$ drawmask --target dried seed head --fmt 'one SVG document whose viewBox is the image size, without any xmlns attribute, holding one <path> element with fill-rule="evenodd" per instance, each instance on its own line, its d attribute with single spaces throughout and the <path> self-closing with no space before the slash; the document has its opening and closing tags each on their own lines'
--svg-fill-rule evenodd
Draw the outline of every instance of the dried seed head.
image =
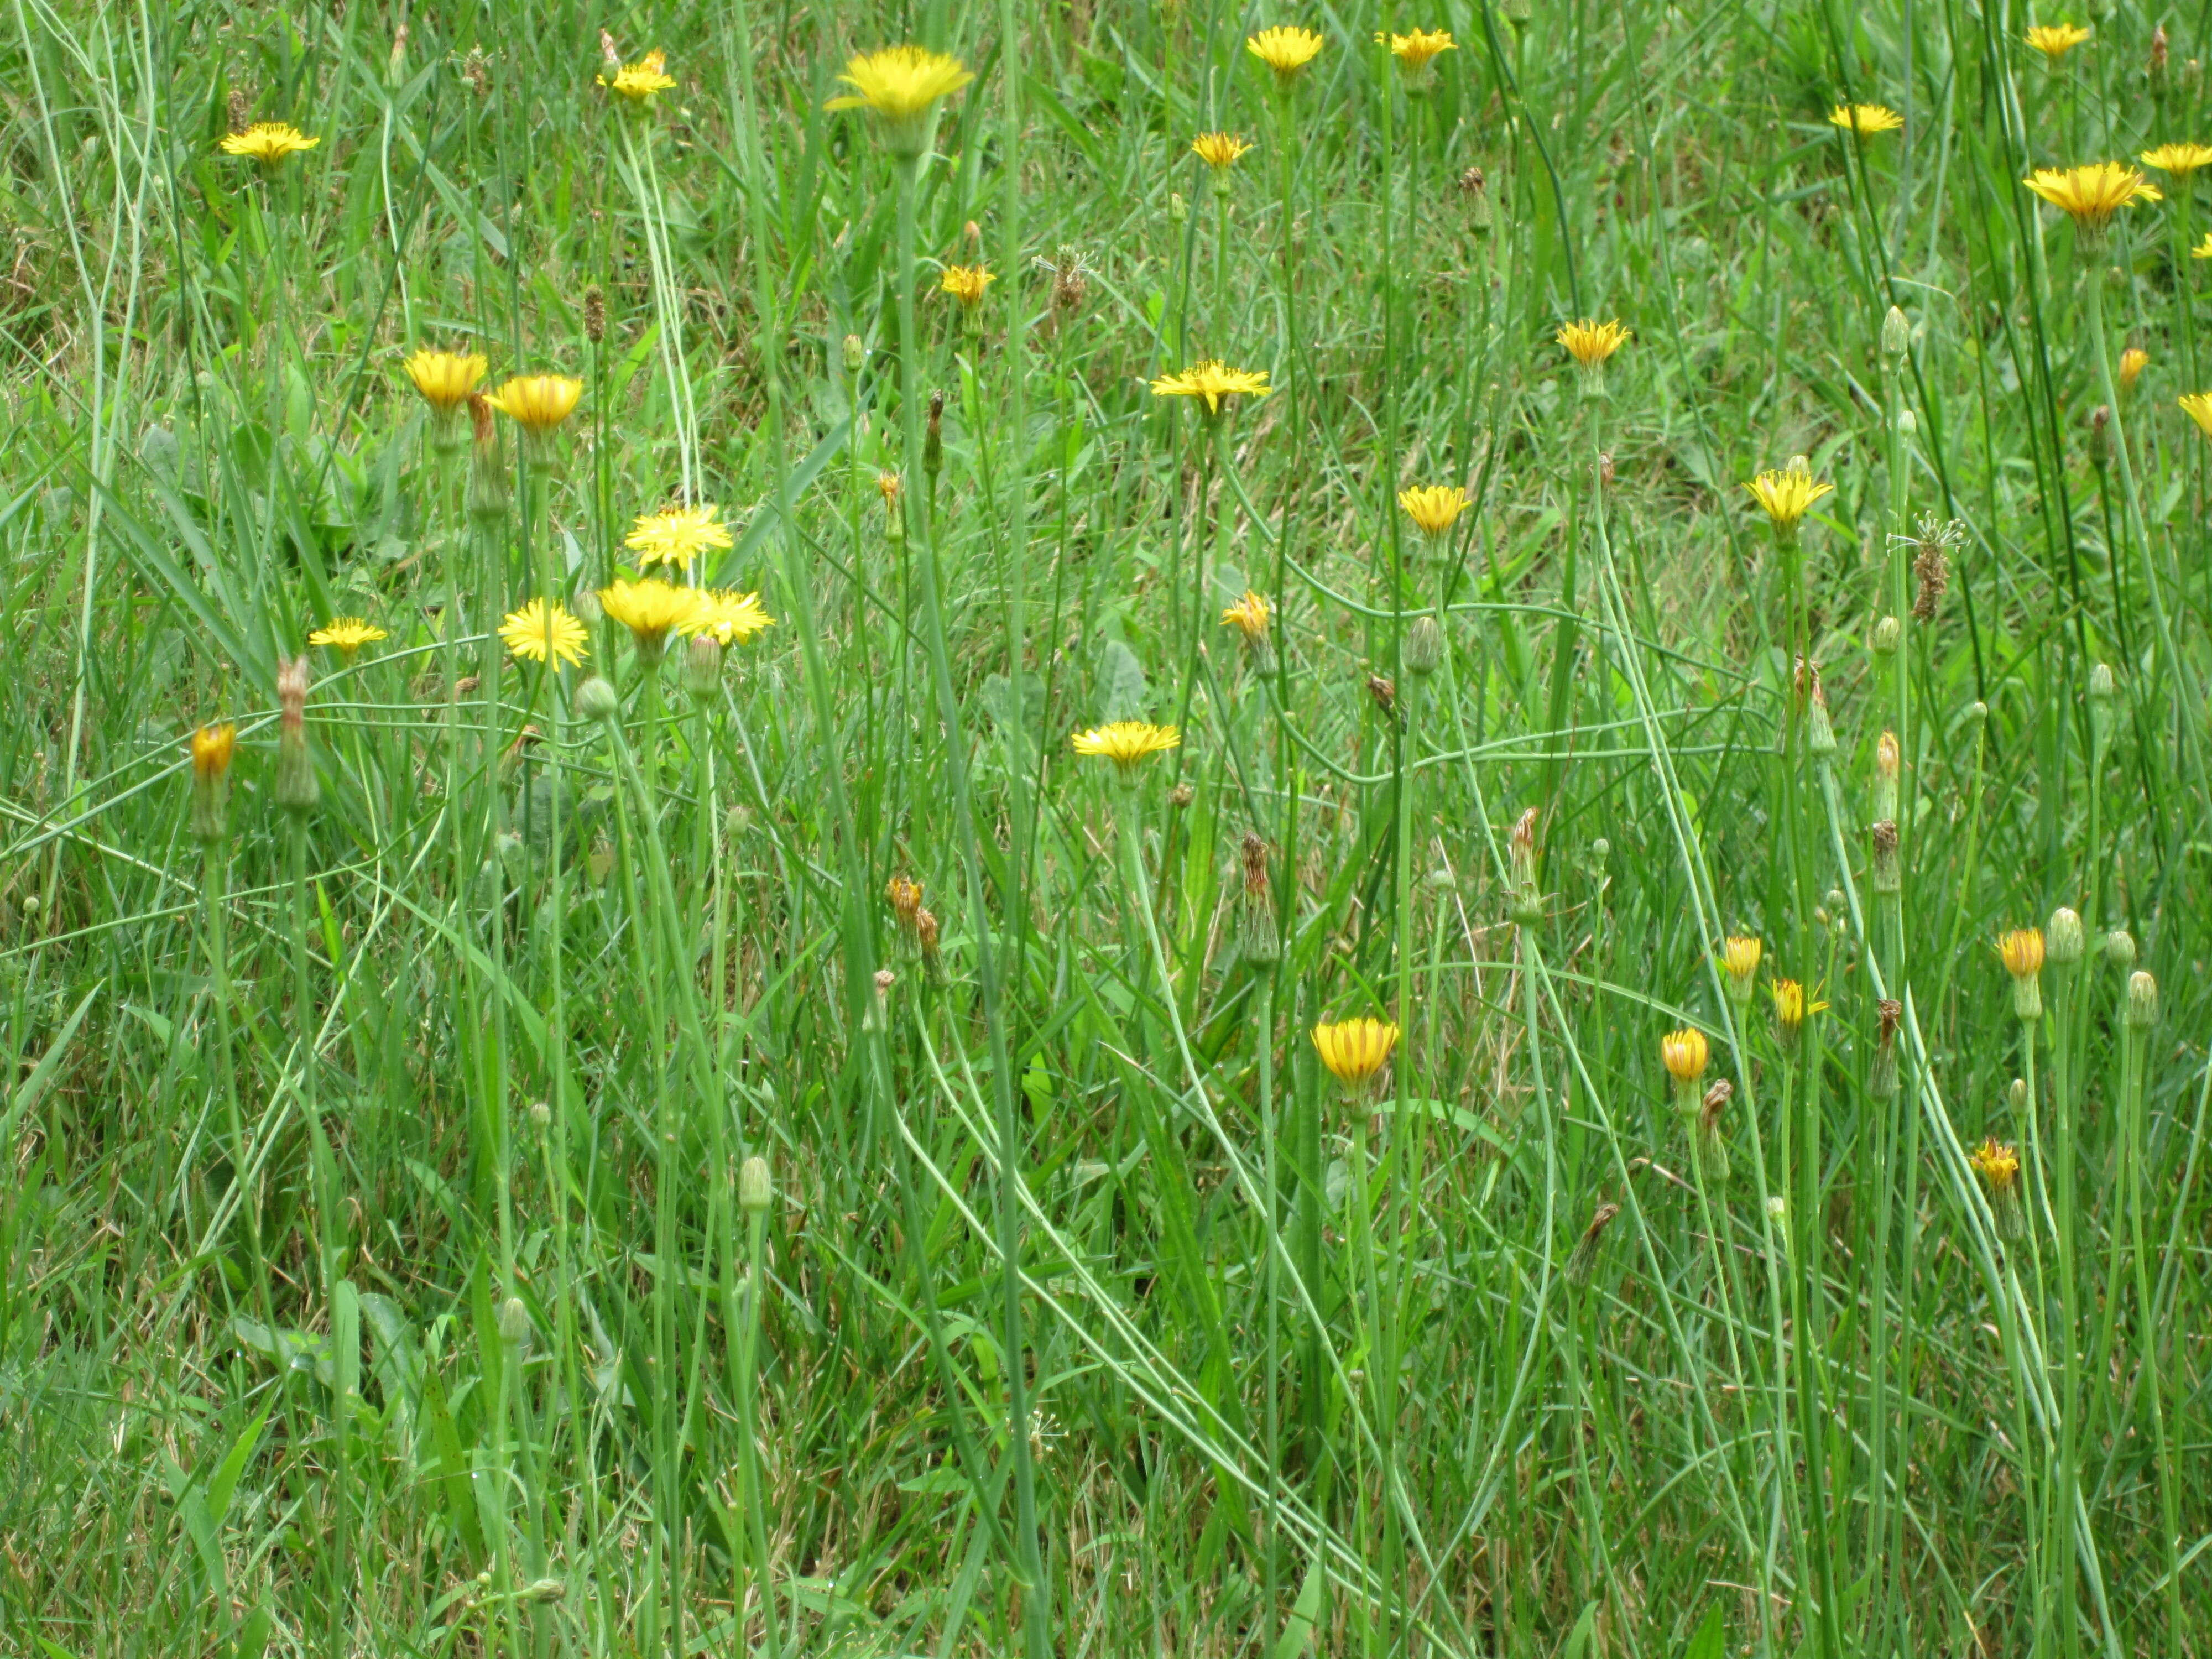
<svg viewBox="0 0 2212 1659">
<path fill-rule="evenodd" d="M 1901 880 L 1899 830 L 1895 822 L 1887 819 L 1875 821 L 1870 830 L 1871 851 L 1870 885 L 1875 893 L 1895 893 L 1900 890 Z"/>
<path fill-rule="evenodd" d="M 604 343 L 606 329 L 606 307 L 604 290 L 598 283 L 587 287 L 584 296 L 583 314 L 584 329 L 588 340 L 595 345 Z"/>
<path fill-rule="evenodd" d="M 242 88 L 234 86 L 229 92 L 228 102 L 228 131 L 233 133 L 243 132 L 250 124 L 250 105 L 247 94 Z"/>
<path fill-rule="evenodd" d="M 1394 681 L 1386 677 L 1370 674 L 1366 681 L 1366 689 L 1386 719 L 1395 714 L 1395 686 Z"/>
<path fill-rule="evenodd" d="M 1569 1282 L 1578 1286 L 1588 1283 L 1596 1262 L 1600 1243 L 1607 1227 L 1621 1212 L 1621 1206 L 1607 1201 L 1599 1206 L 1571 1255 L 1565 1272 Z"/>
<path fill-rule="evenodd" d="M 1269 895 L 1270 879 L 1267 864 L 1268 844 L 1256 832 L 1248 830 L 1243 838 L 1241 850 L 1245 893 L 1249 898 L 1263 899 Z"/>
<path fill-rule="evenodd" d="M 489 77 L 488 61 L 481 47 L 472 47 L 464 65 L 464 75 L 473 90 L 481 97 L 489 92 Z"/>
<path fill-rule="evenodd" d="M 1528 925 L 1541 920 L 1543 906 L 1538 887 L 1536 834 L 1539 820 L 1539 809 L 1530 806 L 1516 823 L 1509 841 L 1509 867 L 1511 887 L 1511 915 L 1516 924 Z"/>
<path fill-rule="evenodd" d="M 1191 805 L 1194 798 L 1194 789 L 1188 781 L 1177 783 L 1170 791 L 1168 799 L 1170 806 L 1177 809 L 1185 808 Z"/>
</svg>

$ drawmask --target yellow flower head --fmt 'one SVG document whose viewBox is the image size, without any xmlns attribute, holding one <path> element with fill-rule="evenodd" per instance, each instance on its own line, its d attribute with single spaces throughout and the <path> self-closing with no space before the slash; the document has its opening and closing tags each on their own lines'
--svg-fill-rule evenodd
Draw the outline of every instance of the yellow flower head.
<svg viewBox="0 0 2212 1659">
<path fill-rule="evenodd" d="M 1799 457 L 1785 468 L 1762 472 L 1744 486 L 1768 515 L 1778 536 L 1793 537 L 1803 518 L 1815 502 L 1833 490 L 1833 484 L 1813 480 L 1808 465 Z"/>
<path fill-rule="evenodd" d="M 719 520 L 719 509 L 714 503 L 697 506 L 672 505 L 638 518 L 625 539 L 625 547 L 637 554 L 641 568 L 663 562 L 688 570 L 696 556 L 705 549 L 726 550 L 733 545 L 730 532 Z"/>
<path fill-rule="evenodd" d="M 2027 188 L 2047 202 L 2068 213 L 2080 230 L 2094 234 L 2102 234 L 2119 209 L 2138 201 L 2162 200 L 2162 193 L 2134 168 L 2118 162 L 2097 162 L 2069 168 L 2039 168 L 2024 182 Z"/>
<path fill-rule="evenodd" d="M 552 374 L 511 377 L 499 390 L 485 398 L 489 405 L 510 416 L 532 435 L 549 435 L 568 419 L 579 401 L 582 389 L 580 380 Z"/>
<path fill-rule="evenodd" d="M 2185 142 L 2164 144 L 2142 153 L 2139 160 L 2146 166 L 2185 179 L 2197 170 L 2212 165 L 2212 146 Z"/>
<path fill-rule="evenodd" d="M 2008 932 L 2000 939 L 1998 945 L 2000 957 L 2008 973 L 2016 980 L 2028 978 L 2039 974 L 2045 959 L 2045 941 L 2040 929 L 2032 927 Z"/>
<path fill-rule="evenodd" d="M 886 145 L 895 155 L 909 159 L 919 155 L 929 143 L 931 125 L 939 101 L 972 82 L 974 76 L 957 58 L 908 44 L 852 58 L 840 80 L 855 90 L 829 101 L 824 107 L 832 111 L 866 107 L 882 118 Z"/>
<path fill-rule="evenodd" d="M 1732 995 L 1740 1003 L 1747 1000 L 1763 955 L 1763 943 L 1758 936 L 1729 936 L 1724 940 L 1722 955 L 1722 963 Z"/>
<path fill-rule="evenodd" d="M 1880 134 L 1901 129 L 1904 124 L 1901 116 L 1887 106 L 1878 104 L 1836 105 L 1828 118 L 1832 125 L 1850 131 L 1862 142 Z"/>
<path fill-rule="evenodd" d="M 221 151 L 228 155 L 250 157 L 265 167 L 274 167 L 293 154 L 311 149 L 319 144 L 319 137 L 309 137 L 288 123 L 258 122 L 239 132 L 226 136 L 221 142 Z"/>
<path fill-rule="evenodd" d="M 1826 1011 L 1829 1005 L 1824 1001 L 1808 1000 L 1803 986 L 1793 979 L 1776 979 L 1770 987 L 1776 1021 L 1785 1040 L 1794 1042 L 1807 1016 Z"/>
<path fill-rule="evenodd" d="M 1316 1024 L 1310 1037 L 1324 1066 L 1351 1092 L 1358 1092 L 1374 1082 L 1388 1062 L 1401 1035 L 1395 1024 L 1361 1018 L 1332 1024 Z"/>
<path fill-rule="evenodd" d="M 308 645 L 335 648 L 344 659 L 350 660 L 362 646 L 388 637 L 386 630 L 361 618 L 343 617 L 335 618 L 327 626 L 313 630 L 308 636 Z"/>
<path fill-rule="evenodd" d="M 1174 726 L 1158 726 L 1144 721 L 1127 720 L 1114 722 L 1077 733 L 1072 738 L 1073 750 L 1079 755 L 1103 757 L 1112 761 L 1124 781 L 1133 781 L 1138 765 L 1150 755 L 1179 747 L 1180 733 Z"/>
<path fill-rule="evenodd" d="M 2124 351 L 2118 364 L 2119 390 L 2124 392 L 2131 392 L 2149 361 L 2148 352 L 2142 348 L 2130 347 Z"/>
<path fill-rule="evenodd" d="M 1989 1137 L 1969 1154 L 1969 1163 L 1994 1194 L 2008 1194 L 2021 1170 L 2020 1160 L 2014 1146 L 1998 1143 L 1993 1137 Z"/>
<path fill-rule="evenodd" d="M 1192 142 L 1191 150 L 1218 173 L 1225 170 L 1254 148 L 1238 135 L 1222 131 L 1200 133 Z"/>
<path fill-rule="evenodd" d="M 2212 230 L 2208 230 L 2203 239 L 2191 249 L 2191 258 L 2199 259 L 2212 258 Z"/>
<path fill-rule="evenodd" d="M 621 68 L 611 81 L 605 75 L 598 77 L 598 84 L 606 87 L 636 105 L 643 105 L 659 94 L 674 88 L 677 81 L 665 73 L 665 53 L 657 49 L 647 53 L 640 62 Z"/>
<path fill-rule="evenodd" d="M 1236 628 L 1249 644 L 1256 646 L 1267 642 L 1270 624 L 1270 609 L 1266 598 L 1256 591 L 1248 590 L 1238 602 L 1224 610 L 1221 619 L 1224 626 Z"/>
<path fill-rule="evenodd" d="M 774 623 L 760 603 L 757 592 L 741 593 L 726 590 L 708 590 L 701 592 L 692 616 L 678 626 L 680 631 L 687 635 L 713 638 L 723 647 L 744 643 Z"/>
<path fill-rule="evenodd" d="M 953 296 L 966 308 L 972 311 L 981 303 L 988 285 L 997 278 L 984 265 L 966 266 L 952 265 L 944 269 L 940 290 Z"/>
<path fill-rule="evenodd" d="M 1709 1063 L 1709 1043 L 1704 1033 L 1695 1028 L 1684 1028 L 1662 1036 L 1661 1046 L 1662 1063 L 1677 1086 L 1693 1087 L 1703 1076 Z"/>
<path fill-rule="evenodd" d="M 1457 49 L 1449 30 L 1425 31 L 1417 28 L 1408 34 L 1385 33 L 1378 31 L 1374 38 L 1377 44 L 1386 44 L 1401 65 L 1408 69 L 1417 69 L 1425 66 L 1441 53 Z"/>
<path fill-rule="evenodd" d="M 196 781 L 205 782 L 222 780 L 231 764 L 234 748 L 235 726 L 231 722 L 222 722 L 201 726 L 195 731 L 191 740 L 191 762 Z"/>
<path fill-rule="evenodd" d="M 923 887 L 918 881 L 903 874 L 895 874 L 887 884 L 886 896 L 902 930 L 911 931 L 917 923 L 923 896 Z"/>
<path fill-rule="evenodd" d="M 1431 538 L 1446 534 L 1471 503 L 1465 489 L 1458 486 L 1431 485 L 1411 487 L 1398 493 L 1398 503 L 1418 528 Z"/>
<path fill-rule="evenodd" d="M 618 580 L 599 593 L 606 617 L 630 631 L 638 654 L 649 666 L 659 663 L 668 636 L 690 621 L 699 606 L 702 596 L 697 590 L 673 585 L 657 578 L 647 578 L 635 582 Z"/>
<path fill-rule="evenodd" d="M 1247 51 L 1274 71 L 1279 82 L 1287 83 L 1318 54 L 1324 43 L 1320 33 L 1297 27 L 1275 26 L 1248 37 Z"/>
<path fill-rule="evenodd" d="M 902 490 L 902 478 L 896 471 L 885 471 L 878 472 L 876 481 L 877 488 L 888 509 L 895 512 L 898 506 Z"/>
<path fill-rule="evenodd" d="M 514 657 L 544 663 L 558 660 L 580 665 L 586 653 L 586 633 L 583 624 L 558 603 L 534 598 L 520 609 L 507 615 L 498 631 L 503 644 Z"/>
<path fill-rule="evenodd" d="M 2178 400 L 2179 406 L 2191 417 L 2208 437 L 2212 437 L 2212 392 L 2182 395 Z"/>
<path fill-rule="evenodd" d="M 1208 415 L 1219 415 L 1224 399 L 1237 396 L 1265 397 L 1270 391 L 1268 371 L 1234 370 L 1219 360 L 1207 360 L 1179 373 L 1161 377 L 1152 383 L 1152 390 L 1156 396 L 1177 396 L 1204 399 Z"/>
<path fill-rule="evenodd" d="M 2090 39 L 2091 31 L 2084 27 L 2070 24 L 2035 25 L 2027 30 L 2025 37 L 2027 45 L 2042 54 L 2049 64 L 2054 65 L 2075 46 Z"/>
<path fill-rule="evenodd" d="M 440 414 L 456 414 L 487 371 L 487 360 L 480 355 L 425 349 L 415 352 L 405 360 L 403 368 L 421 397 Z"/>
<path fill-rule="evenodd" d="M 1585 319 L 1563 323 L 1555 337 L 1555 343 L 1565 348 L 1584 371 L 1594 371 L 1601 368 L 1632 335 L 1616 319 L 1600 324 L 1593 319 Z"/>
</svg>

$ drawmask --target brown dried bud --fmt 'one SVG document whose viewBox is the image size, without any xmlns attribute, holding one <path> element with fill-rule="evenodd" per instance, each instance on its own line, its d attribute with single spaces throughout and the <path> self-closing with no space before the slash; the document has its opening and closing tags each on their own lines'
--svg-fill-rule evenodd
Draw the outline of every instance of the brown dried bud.
<svg viewBox="0 0 2212 1659">
<path fill-rule="evenodd" d="M 945 978 L 940 948 L 940 928 L 938 918 L 926 906 L 917 909 L 915 920 L 916 940 L 928 981 L 940 985 Z"/>
<path fill-rule="evenodd" d="M 1515 824 L 1509 842 L 1509 872 L 1511 887 L 1511 912 L 1514 921 L 1525 925 L 1542 919 L 1542 898 L 1538 888 L 1536 836 L 1540 809 L 1529 807 Z"/>
<path fill-rule="evenodd" d="M 2093 465 L 2101 471 L 2110 462 L 2112 448 L 2110 428 L 2111 412 L 2109 406 L 2100 404 L 2094 409 L 2089 417 L 2088 455 Z"/>
<path fill-rule="evenodd" d="M 1875 893 L 1897 893 L 1901 886 L 1899 829 L 1893 821 L 1886 818 L 1875 822 L 1870 831 L 1872 849 L 1870 885 Z"/>
<path fill-rule="evenodd" d="M 604 342 L 606 331 L 606 307 L 605 293 L 600 285 L 594 283 L 588 286 L 585 293 L 583 307 L 583 325 L 588 340 L 595 346 Z"/>
<path fill-rule="evenodd" d="M 1395 715 L 1395 684 L 1389 678 L 1370 673 L 1366 683 L 1366 688 L 1380 711 L 1388 718 Z"/>
<path fill-rule="evenodd" d="M 1569 1282 L 1577 1286 L 1587 1284 L 1595 1267 L 1599 1245 L 1606 1229 L 1621 1213 L 1621 1206 L 1608 1201 L 1600 1206 L 1571 1255 L 1565 1273 Z"/>
<path fill-rule="evenodd" d="M 1194 790 L 1188 782 L 1178 782 L 1170 793 L 1168 800 L 1170 806 L 1180 809 L 1189 806 L 1194 799 Z"/>
<path fill-rule="evenodd" d="M 1616 476 L 1613 458 L 1610 452 L 1601 452 L 1599 456 L 1596 463 L 1598 483 L 1601 488 L 1609 488 L 1613 483 Z"/>
<path fill-rule="evenodd" d="M 901 932 L 911 943 L 917 933 L 923 890 L 920 883 L 903 874 L 892 876 L 887 884 L 886 895 Z"/>
<path fill-rule="evenodd" d="M 228 102 L 228 120 L 229 131 L 236 133 L 244 131 L 250 123 L 250 105 L 247 94 L 242 88 L 233 87 L 229 92 Z"/>
<path fill-rule="evenodd" d="M 1270 878 L 1267 862 L 1268 845 L 1256 832 L 1248 830 L 1243 838 L 1241 848 L 1245 890 L 1248 896 L 1258 899 L 1267 896 L 1270 889 Z"/>
<path fill-rule="evenodd" d="M 464 65 L 464 75 L 473 90 L 481 97 L 489 93 L 489 78 L 488 60 L 481 47 L 472 47 Z"/>
<path fill-rule="evenodd" d="M 289 660 L 280 660 L 276 680 L 280 714 L 279 743 L 274 792 L 278 806 L 291 813 L 311 811 L 319 802 L 319 783 L 309 750 L 303 717 L 309 682 L 308 660 L 305 654 Z"/>
</svg>

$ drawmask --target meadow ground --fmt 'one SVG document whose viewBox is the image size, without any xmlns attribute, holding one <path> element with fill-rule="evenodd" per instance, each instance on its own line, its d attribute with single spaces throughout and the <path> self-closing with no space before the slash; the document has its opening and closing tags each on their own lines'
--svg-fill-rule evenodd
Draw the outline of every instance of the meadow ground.
<svg viewBox="0 0 2212 1659">
<path fill-rule="evenodd" d="M 1031 5 L 229 6 L 10 0 L 0 46 L 0 1649 L 49 1658 L 284 1655 L 1764 1656 L 2187 1659 L 2212 1632 L 2206 1153 L 2212 584 L 2206 538 L 2212 235 L 2196 225 L 2212 23 L 2124 1 L 2072 20 L 1999 0 L 1315 7 Z"/>
</svg>

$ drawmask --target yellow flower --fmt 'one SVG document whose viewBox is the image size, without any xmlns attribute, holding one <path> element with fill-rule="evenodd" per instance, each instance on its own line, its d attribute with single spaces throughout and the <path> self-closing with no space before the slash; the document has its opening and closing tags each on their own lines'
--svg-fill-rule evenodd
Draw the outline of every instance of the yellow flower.
<svg viewBox="0 0 2212 1659">
<path fill-rule="evenodd" d="M 1828 1005 L 1826 1001 L 1809 1000 L 1802 984 L 1795 980 L 1778 978 L 1770 986 L 1776 1021 L 1785 1041 L 1795 1042 L 1806 1017 L 1827 1010 Z"/>
<path fill-rule="evenodd" d="M 664 562 L 688 570 L 698 553 L 708 549 L 726 550 L 733 545 L 729 529 L 718 520 L 719 508 L 711 502 L 699 506 L 674 505 L 638 518 L 625 539 L 625 547 L 638 554 L 641 568 Z"/>
<path fill-rule="evenodd" d="M 678 625 L 681 633 L 712 638 L 723 646 L 745 642 L 762 630 L 773 625 L 773 620 L 761 605 L 757 592 L 740 593 L 725 590 L 701 591 L 692 616 Z"/>
<path fill-rule="evenodd" d="M 2026 44 L 2044 55 L 2048 63 L 2054 65 L 2075 46 L 2088 40 L 2091 33 L 2088 28 L 2071 24 L 2035 25 L 2026 31 Z"/>
<path fill-rule="evenodd" d="M 1804 516 L 1815 502 L 1833 490 L 1832 483 L 1814 482 L 1802 458 L 1795 458 L 1785 468 L 1762 472 L 1744 486 L 1767 514 L 1778 539 L 1793 539 Z"/>
<path fill-rule="evenodd" d="M 1419 70 L 1442 53 L 1457 48 L 1449 30 L 1425 31 L 1417 28 L 1408 34 L 1387 34 L 1378 30 L 1374 38 L 1377 44 L 1385 44 L 1403 67 Z"/>
<path fill-rule="evenodd" d="M 1722 956 L 1722 965 L 1728 980 L 1728 988 L 1733 1000 L 1740 1005 L 1747 1001 L 1763 954 L 1763 943 L 1758 936 L 1729 936 L 1724 940 Z"/>
<path fill-rule="evenodd" d="M 1397 502 L 1419 529 L 1430 537 L 1440 537 L 1448 532 L 1471 502 L 1463 487 L 1431 485 L 1411 487 L 1398 493 Z"/>
<path fill-rule="evenodd" d="M 823 106 L 831 111 L 866 107 L 883 119 L 885 143 L 894 155 L 908 160 L 920 155 L 929 143 L 931 125 L 939 101 L 975 79 L 958 59 L 910 44 L 852 58 L 840 80 L 855 90 L 830 100 Z"/>
<path fill-rule="evenodd" d="M 988 285 L 997 278 L 985 266 L 952 266 L 944 269 L 940 290 L 952 295 L 966 308 L 972 311 L 982 302 Z"/>
<path fill-rule="evenodd" d="M 307 137 L 289 124 L 278 122 L 257 123 L 239 132 L 228 135 L 221 141 L 221 151 L 228 155 L 250 157 L 267 167 L 275 167 L 292 154 L 313 149 L 320 143 L 319 138 Z"/>
<path fill-rule="evenodd" d="M 2119 390 L 2124 392 L 2131 392 L 2149 361 L 2147 351 L 2138 347 L 2130 347 L 2124 350 L 2118 365 Z"/>
<path fill-rule="evenodd" d="M 1224 399 L 1237 396 L 1265 397 L 1270 391 L 1268 371 L 1233 370 L 1220 360 L 1208 360 L 1192 366 L 1181 373 L 1161 377 L 1152 383 L 1152 390 L 1156 396 L 1178 396 L 1205 399 L 1208 415 L 1219 415 Z"/>
<path fill-rule="evenodd" d="M 1879 134 L 1902 129 L 1902 117 L 1887 106 L 1877 104 L 1837 105 L 1832 111 L 1829 118 L 1832 125 L 1851 131 L 1861 142 Z"/>
<path fill-rule="evenodd" d="M 2015 1147 L 1998 1143 L 1993 1137 L 1989 1137 L 1968 1156 L 1970 1164 L 1995 1194 L 2008 1193 L 2021 1168 Z"/>
<path fill-rule="evenodd" d="M 487 371 L 487 359 L 480 355 L 425 349 L 415 352 L 404 362 L 404 369 L 420 395 L 435 410 L 441 414 L 456 414 Z"/>
<path fill-rule="evenodd" d="M 599 593 L 606 617 L 630 631 L 638 655 L 649 665 L 659 664 L 669 634 L 682 629 L 697 612 L 702 596 L 696 589 L 672 585 L 657 578 L 647 578 L 634 582 L 618 580 Z"/>
<path fill-rule="evenodd" d="M 191 740 L 191 753 L 195 778 L 199 782 L 221 781 L 231 764 L 234 748 L 235 726 L 231 722 L 224 722 L 203 726 L 195 731 Z"/>
<path fill-rule="evenodd" d="M 2208 230 L 2201 241 L 2191 249 L 2191 257 L 2195 258 L 2212 258 L 2212 230 Z"/>
<path fill-rule="evenodd" d="M 2136 169 L 2117 162 L 2098 162 L 2067 168 L 2039 168 L 2023 184 L 2039 197 L 2069 214 L 2079 229 L 2094 234 L 2102 233 L 2119 209 L 2139 200 L 2162 200 L 2162 194 Z"/>
<path fill-rule="evenodd" d="M 1219 131 L 1200 133 L 1192 142 L 1191 150 L 1218 173 L 1225 170 L 1254 147 L 1238 135 Z"/>
<path fill-rule="evenodd" d="M 639 62 L 621 68 L 611 80 L 604 76 L 598 76 L 598 84 L 606 87 L 636 105 L 642 105 L 659 93 L 675 88 L 677 82 L 665 73 L 665 53 L 656 48 Z"/>
<path fill-rule="evenodd" d="M 498 632 L 504 645 L 513 656 L 546 664 L 556 659 L 580 665 L 586 653 L 587 635 L 583 625 L 560 604 L 534 598 L 520 609 L 506 616 Z"/>
<path fill-rule="evenodd" d="M 1709 1062 L 1709 1043 L 1703 1032 L 1694 1028 L 1684 1028 L 1663 1036 L 1661 1043 L 1662 1064 L 1679 1088 L 1693 1088 L 1704 1075 Z"/>
<path fill-rule="evenodd" d="M 331 647 L 338 651 L 343 659 L 350 660 L 362 646 L 388 637 L 386 631 L 361 618 L 342 617 L 334 618 L 330 624 L 309 633 L 307 643 L 312 646 Z"/>
<path fill-rule="evenodd" d="M 1276 25 L 1248 38 L 1247 51 L 1273 69 L 1279 82 L 1287 85 L 1320 52 L 1324 43 L 1321 34 L 1301 27 Z"/>
<path fill-rule="evenodd" d="M 2001 958 L 2007 971 L 2016 980 L 2027 978 L 2039 974 L 2044 964 L 2045 955 L 2045 942 L 2040 929 L 2030 928 L 2009 931 L 2000 939 L 1998 947 Z"/>
<path fill-rule="evenodd" d="M 1158 726 L 1141 721 L 1116 721 L 1074 734 L 1072 743 L 1076 753 L 1087 756 L 1101 756 L 1113 761 L 1124 781 L 1133 781 L 1138 765 L 1150 755 L 1178 747 L 1180 733 L 1173 726 Z"/>
<path fill-rule="evenodd" d="M 1256 646 L 1267 642 L 1270 623 L 1270 609 L 1265 596 L 1249 589 L 1239 602 L 1224 610 L 1221 618 L 1223 626 L 1236 628 L 1249 644 Z"/>
<path fill-rule="evenodd" d="M 2196 171 L 2212 164 L 2212 147 L 2194 143 L 2182 142 L 2164 144 L 2142 153 L 2139 159 L 2147 166 L 2185 179 Z"/>
<path fill-rule="evenodd" d="M 1565 348 L 1579 366 L 1586 371 L 1600 368 L 1632 335 L 1616 319 L 1601 324 L 1586 319 L 1563 323 L 1555 337 L 1555 343 Z"/>
<path fill-rule="evenodd" d="M 2191 417 L 2208 437 L 2212 437 L 2212 392 L 2182 395 L 2178 400 L 2179 404 Z"/>
<path fill-rule="evenodd" d="M 896 512 L 902 490 L 902 480 L 900 474 L 895 471 L 884 471 L 878 473 L 876 481 L 877 488 L 888 509 Z"/>
<path fill-rule="evenodd" d="M 489 395 L 485 402 L 517 422 L 532 435 L 548 435 L 568 418 L 577 404 L 582 388 L 581 380 L 560 375 L 544 374 L 512 377 L 497 392 Z"/>
<path fill-rule="evenodd" d="M 1349 1091 L 1358 1092 L 1374 1082 L 1389 1059 L 1401 1034 L 1396 1024 L 1364 1017 L 1332 1024 L 1317 1024 L 1311 1031 L 1311 1040 L 1324 1066 Z"/>
</svg>

